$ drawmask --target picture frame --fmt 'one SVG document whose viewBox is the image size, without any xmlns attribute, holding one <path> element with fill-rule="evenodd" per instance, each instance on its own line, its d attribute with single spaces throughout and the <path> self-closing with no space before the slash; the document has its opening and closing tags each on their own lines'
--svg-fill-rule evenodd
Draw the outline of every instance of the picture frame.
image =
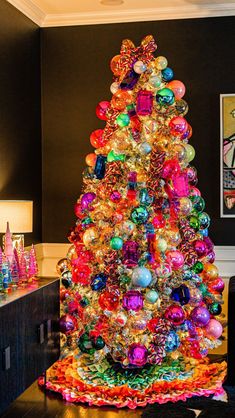
<svg viewBox="0 0 235 418">
<path fill-rule="evenodd" d="M 220 218 L 235 218 L 235 93 L 233 94 L 220 94 Z"/>
</svg>

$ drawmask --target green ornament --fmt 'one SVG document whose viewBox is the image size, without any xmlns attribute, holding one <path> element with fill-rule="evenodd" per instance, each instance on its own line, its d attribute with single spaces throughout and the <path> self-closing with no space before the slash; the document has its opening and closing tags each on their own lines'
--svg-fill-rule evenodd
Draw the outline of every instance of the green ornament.
<svg viewBox="0 0 235 418">
<path fill-rule="evenodd" d="M 105 345 L 105 343 L 102 337 L 100 336 L 99 335 L 96 339 L 92 339 L 92 347 L 93 345 L 94 349 L 99 350 L 103 349 Z"/>
<path fill-rule="evenodd" d="M 107 162 L 120 161 L 124 162 L 126 157 L 126 155 L 124 154 L 115 154 L 115 153 L 113 150 L 109 152 L 107 156 Z"/>
<path fill-rule="evenodd" d="M 190 199 L 192 201 L 193 205 L 193 209 L 198 212 L 203 212 L 203 211 L 205 207 L 205 203 L 204 199 L 200 196 L 191 196 Z"/>
<path fill-rule="evenodd" d="M 88 225 L 92 223 L 92 219 L 89 217 L 87 217 L 83 219 L 81 223 L 83 224 L 81 225 Z"/>
<path fill-rule="evenodd" d="M 196 230 L 198 230 L 200 226 L 200 223 L 198 217 L 193 215 L 194 216 L 190 216 L 189 221 L 190 227 Z"/>
<path fill-rule="evenodd" d="M 198 274 L 202 272 L 204 267 L 202 262 L 198 261 L 193 265 L 192 270 L 197 274 Z"/>
<path fill-rule="evenodd" d="M 85 296 L 80 300 L 79 304 L 83 307 L 84 307 L 88 306 L 90 302 L 89 303 L 89 299 Z"/>
<path fill-rule="evenodd" d="M 204 296 L 208 293 L 207 286 L 203 283 L 202 282 L 199 286 L 199 290 L 200 290 L 203 296 Z"/>
<path fill-rule="evenodd" d="M 145 298 L 148 303 L 153 304 L 158 300 L 159 296 L 158 292 L 154 290 L 148 290 L 146 293 Z"/>
<path fill-rule="evenodd" d="M 116 119 L 116 123 L 121 127 L 123 127 L 128 126 L 130 122 L 130 118 L 128 114 L 124 113 L 120 114 L 119 115 Z"/>
<path fill-rule="evenodd" d="M 131 278 L 127 276 L 121 276 L 120 279 L 120 284 L 123 285 L 129 285 L 131 281 Z"/>
<path fill-rule="evenodd" d="M 213 315 L 219 315 L 221 313 L 222 309 L 221 305 L 219 303 L 215 302 L 213 303 L 208 306 L 209 312 Z"/>
<path fill-rule="evenodd" d="M 164 106 L 165 105 L 172 105 L 174 102 L 175 98 L 174 93 L 171 89 L 165 88 L 164 88 L 157 91 L 156 99 L 157 103 Z"/>
<path fill-rule="evenodd" d="M 131 213 L 131 220 L 136 224 L 142 224 L 146 222 L 149 216 L 149 214 L 146 208 L 142 206 L 140 206 L 135 208 L 134 208 Z"/>
<path fill-rule="evenodd" d="M 193 146 L 189 144 L 184 144 L 184 145 L 186 152 L 186 160 L 188 163 L 192 161 L 194 159 L 195 155 L 195 150 Z"/>
<path fill-rule="evenodd" d="M 113 250 L 120 250 L 123 246 L 123 240 L 119 237 L 113 237 L 110 242 L 110 245 Z"/>
<path fill-rule="evenodd" d="M 210 225 L 210 219 L 209 215 L 205 212 L 203 212 L 199 214 L 198 217 L 200 225 L 200 228 L 203 229 L 207 229 Z"/>
<path fill-rule="evenodd" d="M 92 345 L 92 342 L 90 338 L 88 333 L 83 333 L 79 339 L 78 344 L 79 349 L 84 353 L 90 354 L 90 355 L 94 354 L 95 350 Z"/>
</svg>

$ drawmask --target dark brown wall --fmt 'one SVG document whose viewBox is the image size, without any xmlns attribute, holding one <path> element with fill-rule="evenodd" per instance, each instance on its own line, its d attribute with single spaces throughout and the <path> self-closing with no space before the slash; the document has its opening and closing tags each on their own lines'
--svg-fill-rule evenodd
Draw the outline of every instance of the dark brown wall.
<svg viewBox="0 0 235 418">
<path fill-rule="evenodd" d="M 109 88 L 112 80 L 112 75 L 109 69 L 109 60 L 118 53 L 122 39 L 128 37 L 138 44 L 142 37 L 150 33 L 154 35 L 159 45 L 158 54 L 166 56 L 175 73 L 175 78 L 185 82 L 187 89 L 186 99 L 190 107 L 188 118 L 194 129 L 194 133 L 191 143 L 195 146 L 197 154 L 194 163 L 198 170 L 199 186 L 207 203 L 206 209 L 212 218 L 211 235 L 217 245 L 235 245 L 235 221 L 231 219 L 219 219 L 219 184 L 220 180 L 219 167 L 220 131 L 219 93 L 234 93 L 235 63 L 233 53 L 235 42 L 234 17 L 136 23 L 52 28 L 42 29 L 42 93 L 43 161 L 43 242 L 65 242 L 68 228 L 74 223 L 73 206 L 81 191 L 82 171 L 85 167 L 84 156 L 92 150 L 89 141 L 89 133 L 103 124 L 95 117 L 95 107 L 98 102 L 110 98 Z"/>
<path fill-rule="evenodd" d="M 33 242 L 39 242 L 41 238 L 41 139 L 40 112 L 40 30 L 35 24 L 6 1 L 1 0 L 0 5 L 0 199 L 26 199 L 34 201 L 34 230 L 32 234 L 25 234 L 26 244 Z"/>
</svg>

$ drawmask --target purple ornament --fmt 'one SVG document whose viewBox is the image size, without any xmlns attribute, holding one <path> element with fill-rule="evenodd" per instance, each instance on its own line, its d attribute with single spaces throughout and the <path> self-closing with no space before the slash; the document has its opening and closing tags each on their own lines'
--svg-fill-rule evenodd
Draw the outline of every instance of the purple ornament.
<svg viewBox="0 0 235 418">
<path fill-rule="evenodd" d="M 139 245 L 137 242 L 133 241 L 126 241 L 123 246 L 123 264 L 127 266 L 129 268 L 134 267 L 138 265 L 138 251 Z"/>
<path fill-rule="evenodd" d="M 215 259 L 215 253 L 214 251 L 210 251 L 207 255 L 206 259 L 207 261 L 208 262 L 212 264 L 214 263 Z"/>
<path fill-rule="evenodd" d="M 138 92 L 137 99 L 137 103 L 136 110 L 137 114 L 142 116 L 149 115 L 152 113 L 153 101 L 153 95 L 151 91 L 145 90 L 141 90 Z"/>
<path fill-rule="evenodd" d="M 92 210 L 91 206 L 90 205 L 95 198 L 96 198 L 96 194 L 92 192 L 87 192 L 89 193 L 85 193 L 82 197 L 81 200 L 81 204 L 82 210 Z"/>
<path fill-rule="evenodd" d="M 143 308 L 143 297 L 141 293 L 139 291 L 135 290 L 130 290 L 123 295 L 123 307 L 127 310 L 139 311 L 140 310 Z"/>
<path fill-rule="evenodd" d="M 135 343 L 131 345 L 128 350 L 128 359 L 130 363 L 131 364 L 140 367 L 144 366 L 146 364 L 148 355 L 148 351 L 146 347 L 145 346 L 140 344 Z"/>
<path fill-rule="evenodd" d="M 67 334 L 75 330 L 76 328 L 76 319 L 71 315 L 68 314 L 64 315 L 60 318 L 59 323 L 60 332 Z"/>
<path fill-rule="evenodd" d="M 133 89 L 137 82 L 138 82 L 140 75 L 136 73 L 135 72 L 134 70 L 129 70 L 120 84 L 120 88 L 123 90 L 129 90 Z"/>
<path fill-rule="evenodd" d="M 111 192 L 110 196 L 110 200 L 113 202 L 119 202 L 122 196 L 120 192 L 116 190 L 112 192 Z"/>
<path fill-rule="evenodd" d="M 207 247 L 208 252 L 209 252 L 213 251 L 214 247 L 214 245 L 212 241 L 209 237 L 204 237 L 204 238 L 203 240 Z"/>
<path fill-rule="evenodd" d="M 199 257 L 203 257 L 207 255 L 207 251 L 208 251 L 206 243 L 205 244 L 204 240 L 196 240 L 194 243 L 194 247 L 196 252 L 198 256 Z"/>
<path fill-rule="evenodd" d="M 191 337 L 193 338 L 197 336 L 197 332 L 195 326 L 192 322 L 193 321 L 187 320 L 185 322 L 188 332 L 190 336 Z"/>
<path fill-rule="evenodd" d="M 199 307 L 194 308 L 191 314 L 191 318 L 194 323 L 198 326 L 204 327 L 205 326 L 206 326 L 210 319 L 210 314 L 207 308 L 199 306 Z"/>
</svg>

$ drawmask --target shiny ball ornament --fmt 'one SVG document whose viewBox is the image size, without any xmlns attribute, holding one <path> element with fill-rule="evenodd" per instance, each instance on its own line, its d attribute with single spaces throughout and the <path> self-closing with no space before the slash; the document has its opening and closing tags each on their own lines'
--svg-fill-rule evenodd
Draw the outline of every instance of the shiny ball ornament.
<svg viewBox="0 0 235 418">
<path fill-rule="evenodd" d="M 158 90 L 156 95 L 156 99 L 157 103 L 161 105 L 162 106 L 166 105 L 171 105 L 173 104 L 175 99 L 174 100 L 174 95 L 173 91 L 167 88 L 163 88 L 163 89 Z"/>
<path fill-rule="evenodd" d="M 154 63 L 157 70 L 163 70 L 167 67 L 168 63 L 167 59 L 165 58 L 167 57 L 162 56 L 158 56 L 155 60 L 155 62 Z"/>
<path fill-rule="evenodd" d="M 110 195 L 110 200 L 115 203 L 119 202 L 120 201 L 122 196 L 120 192 L 116 190 L 113 190 Z"/>
<path fill-rule="evenodd" d="M 193 206 L 194 210 L 199 213 L 203 212 L 203 211 L 205 207 L 205 203 L 204 199 L 200 196 L 193 196 L 189 199 L 191 199 Z"/>
<path fill-rule="evenodd" d="M 151 303 L 149 304 L 154 304 L 159 299 L 159 295 L 157 291 L 153 290 L 150 290 L 146 292 L 145 297 L 146 302 Z"/>
<path fill-rule="evenodd" d="M 177 143 L 171 143 L 173 144 L 169 144 L 168 148 L 168 152 L 170 157 L 179 160 L 179 162 L 181 162 L 185 161 L 186 157 L 186 153 L 185 146 L 181 144 Z"/>
<path fill-rule="evenodd" d="M 91 338 L 92 347 L 96 350 L 100 350 L 104 348 L 105 346 L 105 342 L 101 336 L 99 336 L 95 338 Z"/>
<path fill-rule="evenodd" d="M 210 224 L 210 218 L 208 214 L 204 212 L 200 213 L 199 212 L 198 218 L 200 223 L 200 227 L 201 229 L 205 229 L 209 228 Z"/>
<path fill-rule="evenodd" d="M 123 308 L 127 310 L 128 311 L 132 310 L 133 311 L 138 311 L 142 309 L 143 307 L 143 296 L 139 291 L 135 290 L 130 290 L 123 295 L 123 301 L 122 299 L 123 307 Z"/>
<path fill-rule="evenodd" d="M 176 251 L 168 251 L 166 254 L 166 259 L 167 261 L 171 266 L 173 270 L 177 270 L 181 268 L 183 266 L 184 262 L 184 258 L 183 254 L 179 251 L 175 250 Z"/>
<path fill-rule="evenodd" d="M 128 359 L 130 364 L 135 366 L 140 367 L 144 366 L 147 362 L 148 355 L 148 351 L 146 347 L 145 346 L 140 344 L 135 343 L 131 345 L 128 350 Z"/>
<path fill-rule="evenodd" d="M 207 247 L 204 241 L 202 240 L 198 240 L 194 241 L 194 248 L 199 258 L 202 257 L 206 256 L 207 252 Z"/>
<path fill-rule="evenodd" d="M 172 323 L 172 325 L 177 326 L 181 325 L 185 320 L 185 313 L 182 307 L 177 305 L 170 305 L 166 310 L 164 315 L 166 319 Z"/>
<path fill-rule="evenodd" d="M 156 229 L 160 229 L 164 228 L 166 224 L 166 220 L 163 216 L 163 214 L 159 212 L 153 219 L 152 221 L 153 225 Z"/>
<path fill-rule="evenodd" d="M 90 141 L 91 145 L 95 148 L 103 147 L 105 146 L 107 142 L 105 138 L 103 138 L 103 129 L 98 129 L 94 131 L 93 131 L 90 136 Z"/>
<path fill-rule="evenodd" d="M 81 200 L 81 204 L 82 210 L 89 210 L 91 209 L 90 204 L 95 200 L 96 196 L 97 195 L 93 192 L 89 192 L 82 195 Z"/>
<path fill-rule="evenodd" d="M 199 288 L 195 287 L 197 288 L 190 288 L 190 305 L 195 306 L 195 307 L 200 305 L 202 301 L 203 297 L 203 296 Z"/>
<path fill-rule="evenodd" d="M 108 278 L 104 273 L 100 273 L 98 274 L 97 274 L 92 278 L 90 286 L 93 291 L 98 291 L 102 290 L 106 287 L 106 283 Z"/>
<path fill-rule="evenodd" d="M 130 118 L 128 114 L 124 113 L 123 113 L 119 114 L 119 115 L 116 120 L 117 125 L 122 128 L 123 127 L 124 127 L 128 126 L 130 122 Z"/>
<path fill-rule="evenodd" d="M 72 277 L 72 272 L 68 270 L 65 270 L 62 274 L 61 281 L 62 285 L 67 289 L 72 286 L 73 282 Z"/>
<path fill-rule="evenodd" d="M 195 155 L 195 150 L 193 146 L 189 144 L 185 144 L 184 147 L 185 145 L 186 153 L 186 160 L 188 163 L 192 161 L 194 159 Z"/>
<path fill-rule="evenodd" d="M 148 315 L 147 313 L 143 311 L 138 311 L 140 312 L 136 313 L 135 314 L 128 322 L 128 327 L 130 327 L 132 332 L 135 334 L 139 334 L 145 332 L 147 327 L 148 319 Z"/>
<path fill-rule="evenodd" d="M 143 61 L 136 61 L 133 67 L 134 71 L 138 74 L 141 74 L 145 72 L 147 68 Z"/>
<path fill-rule="evenodd" d="M 173 136 L 175 136 L 182 135 L 186 130 L 188 126 L 186 119 L 180 116 L 176 116 L 171 119 L 169 124 L 170 132 Z"/>
<path fill-rule="evenodd" d="M 97 156 L 95 153 L 91 153 L 87 154 L 87 155 L 85 159 L 86 164 L 90 167 L 95 167 Z"/>
<path fill-rule="evenodd" d="M 146 155 L 150 153 L 152 149 L 151 145 L 149 143 L 145 142 L 143 143 L 139 146 L 140 153 L 144 155 Z"/>
<path fill-rule="evenodd" d="M 182 99 L 178 100 L 176 100 L 175 105 L 176 111 L 177 111 L 179 116 L 185 116 L 188 112 L 188 105 L 186 101 Z"/>
<path fill-rule="evenodd" d="M 191 270 L 188 270 L 184 271 L 182 276 L 183 280 L 188 281 L 186 280 L 191 280 L 193 275 L 192 271 Z"/>
<path fill-rule="evenodd" d="M 132 272 L 132 284 L 137 287 L 141 287 L 144 288 L 148 287 L 152 280 L 152 276 L 151 271 L 144 267 L 136 267 Z"/>
<path fill-rule="evenodd" d="M 56 270 L 59 275 L 60 275 L 65 271 L 67 271 L 70 265 L 70 263 L 68 259 L 67 258 L 63 258 L 59 260 L 56 266 Z"/>
<path fill-rule="evenodd" d="M 143 224 L 148 220 L 149 214 L 148 209 L 147 211 L 146 207 L 141 206 L 133 209 L 131 213 L 131 220 L 136 224 Z"/>
<path fill-rule="evenodd" d="M 216 316 L 221 314 L 222 310 L 222 308 L 220 304 L 216 302 L 214 302 L 208 306 L 208 309 L 211 314 Z"/>
<path fill-rule="evenodd" d="M 197 177 L 197 172 L 196 168 L 192 166 L 188 166 L 185 170 L 185 172 L 187 175 L 189 182 L 193 184 L 196 184 L 198 180 Z"/>
<path fill-rule="evenodd" d="M 197 231 L 199 229 L 200 225 L 200 224 L 199 220 L 197 216 L 192 215 L 191 217 L 190 215 L 189 221 L 190 227 Z"/>
<path fill-rule="evenodd" d="M 220 277 L 216 277 L 216 278 L 210 281 L 208 286 L 208 290 L 213 292 L 222 293 L 223 293 L 225 285 L 223 279 Z"/>
<path fill-rule="evenodd" d="M 122 69 L 122 64 L 121 66 L 122 59 L 121 55 L 116 55 L 111 59 L 110 64 L 110 68 L 114 75 L 117 76 L 121 75 Z"/>
<path fill-rule="evenodd" d="M 126 324 L 127 320 L 127 316 L 122 312 L 117 312 L 119 313 L 115 314 L 112 316 L 114 323 L 121 327 L 124 327 Z"/>
<path fill-rule="evenodd" d="M 63 334 L 68 334 L 76 330 L 77 328 L 77 321 L 75 317 L 71 315 L 67 314 L 61 317 L 59 321 L 59 326 L 60 332 L 65 333 Z"/>
<path fill-rule="evenodd" d="M 157 277 L 162 278 L 167 278 L 171 276 L 172 272 L 172 268 L 170 264 L 171 263 L 164 262 L 164 264 L 160 264 L 155 268 L 155 272 L 157 276 Z"/>
<path fill-rule="evenodd" d="M 197 326 L 201 327 L 205 327 L 208 323 L 210 319 L 210 314 L 207 308 L 200 306 L 199 307 L 195 307 L 191 313 L 191 319 Z"/>
<path fill-rule="evenodd" d="M 100 306 L 103 310 L 114 311 L 115 311 L 118 309 L 119 303 L 119 297 L 117 292 L 107 291 L 105 291 L 101 293 L 101 294 L 98 301 Z"/>
<path fill-rule="evenodd" d="M 113 82 L 110 87 L 110 90 L 112 94 L 114 94 L 118 91 L 120 87 L 118 82 Z"/>
<path fill-rule="evenodd" d="M 156 75 L 153 75 L 149 77 L 149 83 L 152 87 L 157 88 L 161 86 L 162 81 L 160 77 Z"/>
<path fill-rule="evenodd" d="M 179 337 L 177 333 L 173 331 L 170 331 L 168 335 L 166 340 L 165 347 L 166 352 L 171 352 L 176 351 L 180 344 L 180 340 Z"/>
<path fill-rule="evenodd" d="M 181 285 L 178 287 L 173 289 L 171 295 L 171 299 L 175 301 L 175 302 L 179 302 L 181 305 L 185 305 L 189 303 L 190 299 L 190 293 L 189 288 L 185 285 Z"/>
<path fill-rule="evenodd" d="M 204 267 L 203 263 L 199 261 L 197 261 L 192 267 L 193 272 L 197 274 L 199 274 L 203 271 Z"/>
<path fill-rule="evenodd" d="M 173 79 L 174 74 L 173 70 L 169 67 L 166 67 L 166 68 L 162 70 L 162 76 L 163 80 L 167 82 Z M 168 86 L 170 89 L 169 85 Z"/>
<path fill-rule="evenodd" d="M 111 106 L 116 109 L 119 110 L 123 110 L 127 107 L 126 106 L 131 104 L 133 100 L 133 97 L 131 92 L 130 91 L 118 90 L 114 95 L 112 98 L 111 102 Z"/>
<path fill-rule="evenodd" d="M 107 116 L 106 116 L 108 108 L 109 110 L 110 103 L 109 101 L 100 101 L 96 108 L 96 114 L 99 119 L 107 121 L 105 120 L 107 120 Z"/>
<path fill-rule="evenodd" d="M 83 242 L 86 247 L 93 246 L 97 244 L 98 243 L 99 235 L 97 229 L 95 227 L 91 227 L 86 230 L 85 231 L 83 235 Z"/>
<path fill-rule="evenodd" d="M 176 100 L 180 100 L 185 94 L 186 89 L 184 84 L 181 81 L 177 80 L 173 80 L 169 82 L 167 86 L 169 88 L 174 92 Z"/>
<path fill-rule="evenodd" d="M 162 238 L 158 238 L 160 239 L 157 239 L 156 244 L 156 249 L 161 252 L 165 252 L 167 249 L 168 245 L 166 240 Z"/>
<path fill-rule="evenodd" d="M 206 263 L 204 265 L 204 273 L 207 279 L 209 280 L 213 280 L 217 278 L 218 276 L 218 269 L 214 264 Z"/>
<path fill-rule="evenodd" d="M 119 237 L 113 237 L 110 242 L 110 247 L 114 250 L 120 250 L 123 246 L 123 240 Z"/>
<path fill-rule="evenodd" d="M 186 197 L 182 197 L 180 198 L 179 199 L 179 214 L 182 216 L 188 216 L 192 211 L 192 207 L 193 209 L 192 203 L 190 199 Z"/>
<path fill-rule="evenodd" d="M 78 346 L 81 351 L 81 352 L 86 353 L 91 355 L 94 354 L 95 350 L 93 346 L 92 341 L 88 333 L 83 333 L 80 337 L 78 342 Z"/>
<path fill-rule="evenodd" d="M 206 326 L 205 331 L 206 331 L 206 335 L 212 338 L 217 339 L 221 336 L 223 332 L 223 328 L 220 322 L 215 319 L 210 319 Z"/>
<path fill-rule="evenodd" d="M 194 186 L 191 186 L 190 189 L 190 197 L 195 196 L 201 196 L 201 193 L 199 189 Z"/>
</svg>

